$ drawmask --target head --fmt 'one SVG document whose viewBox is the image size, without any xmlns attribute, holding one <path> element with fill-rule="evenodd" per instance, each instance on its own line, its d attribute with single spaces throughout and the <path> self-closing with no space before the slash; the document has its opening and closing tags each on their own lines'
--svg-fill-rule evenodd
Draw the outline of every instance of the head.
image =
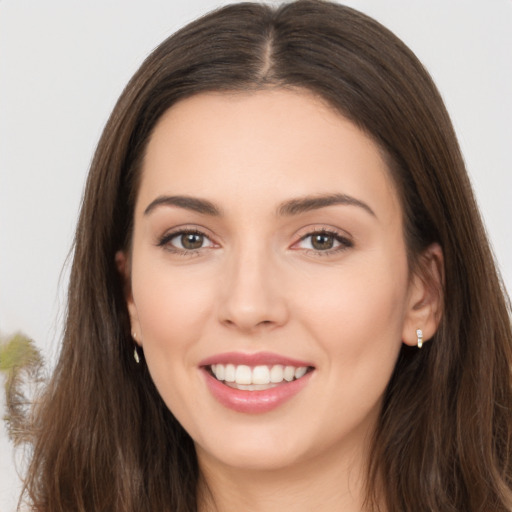
<svg viewBox="0 0 512 512">
<path fill-rule="evenodd" d="M 115 435 L 125 468 L 138 466 L 168 472 L 167 461 L 173 457 L 177 468 L 198 479 L 193 444 L 167 408 L 155 386 L 145 362 L 139 366 L 132 360 L 134 315 L 130 277 L 138 202 L 155 135 L 185 108 L 200 108 L 201 101 L 231 104 L 276 95 L 299 98 L 293 106 L 294 112 L 313 104 L 352 129 L 371 146 L 396 205 L 407 280 L 423 293 L 415 305 L 418 323 L 426 305 L 425 325 L 410 326 L 394 348 L 394 358 L 372 430 L 373 461 L 368 468 L 370 494 L 376 488 L 379 472 L 385 470 L 396 476 L 395 490 L 409 487 L 410 495 L 424 496 L 433 509 L 442 505 L 443 495 L 435 483 L 442 467 L 448 472 L 457 452 L 466 451 L 467 460 L 477 457 L 467 445 L 452 446 L 463 426 L 463 408 L 473 410 L 477 401 L 480 416 L 493 416 L 490 390 L 499 386 L 486 371 L 501 357 L 494 339 L 505 326 L 505 310 L 493 264 L 451 123 L 440 97 L 427 72 L 404 44 L 378 23 L 349 8 L 324 2 L 303 0 L 275 9 L 262 5 L 245 4 L 229 6 L 196 21 L 167 39 L 149 56 L 123 92 L 103 133 L 91 168 L 76 237 L 75 257 L 71 276 L 69 317 L 62 361 L 75 369 L 75 379 L 81 381 L 82 393 L 92 401 L 108 400 L 113 414 L 104 422 Z M 152 440 L 162 453 L 150 460 L 141 447 Z M 424 349 L 415 349 L 416 327 L 426 330 Z M 426 470 L 432 477 L 424 485 L 409 475 Z M 475 445 L 489 427 L 484 423 L 473 432 Z M 128 455 L 121 447 L 136 440 L 139 448 Z M 154 485 L 141 473 L 140 482 L 146 489 Z M 128 434 L 125 422 L 135 426 Z M 481 492 L 463 488 L 459 493 Z M 510 354 L 501 354 L 503 361 L 510 360 Z M 99 388 L 103 398 L 93 399 Z M 472 471 L 458 466 L 453 471 Z"/>
</svg>

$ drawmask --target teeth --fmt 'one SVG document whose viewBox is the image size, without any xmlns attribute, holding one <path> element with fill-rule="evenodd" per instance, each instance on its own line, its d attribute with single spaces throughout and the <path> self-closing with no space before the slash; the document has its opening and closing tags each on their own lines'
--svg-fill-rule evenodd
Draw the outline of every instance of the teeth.
<svg viewBox="0 0 512 512">
<path fill-rule="evenodd" d="M 294 375 L 296 379 L 298 379 L 304 376 L 307 371 L 307 368 L 305 367 L 300 367 L 296 369 Z"/>
<path fill-rule="evenodd" d="M 284 370 L 282 365 L 275 365 L 271 368 L 270 373 L 270 382 L 275 383 L 279 383 L 283 381 L 284 375 L 283 370 Z"/>
<path fill-rule="evenodd" d="M 227 382 L 235 382 L 235 366 L 231 364 L 229 364 L 225 366 L 224 372 L 225 372 L 224 376 L 224 380 Z M 219 364 L 217 365 L 216 366 L 216 370 L 219 371 L 219 367 L 220 367 L 224 366 Z"/>
<path fill-rule="evenodd" d="M 284 379 L 289 382 L 293 380 L 295 375 L 295 368 L 291 366 L 286 366 L 284 369 Z"/>
<path fill-rule="evenodd" d="M 236 367 L 235 380 L 236 384 L 252 384 L 252 374 L 250 366 L 240 365 Z"/>
<path fill-rule="evenodd" d="M 252 371 L 252 384 L 270 384 L 270 369 L 266 366 L 256 366 Z"/>
<path fill-rule="evenodd" d="M 225 369 L 224 365 L 216 365 L 216 368 L 214 369 L 212 368 L 213 373 L 215 374 L 218 380 L 224 380 L 225 376 Z"/>
<path fill-rule="evenodd" d="M 284 381 L 290 382 L 294 380 L 302 377 L 308 372 L 308 367 L 300 367 L 277 365 L 270 366 L 263 365 L 252 367 L 245 365 L 221 364 L 211 365 L 211 371 L 219 381 L 223 381 L 249 387 L 243 389 L 258 389 L 257 386 L 264 386 L 270 384 L 278 384 Z M 257 388 L 252 387 L 253 385 Z"/>
</svg>

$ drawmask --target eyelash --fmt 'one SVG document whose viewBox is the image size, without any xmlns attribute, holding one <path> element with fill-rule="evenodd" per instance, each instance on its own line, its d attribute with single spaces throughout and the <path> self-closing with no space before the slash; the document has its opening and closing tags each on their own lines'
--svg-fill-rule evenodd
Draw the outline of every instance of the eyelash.
<svg viewBox="0 0 512 512">
<path fill-rule="evenodd" d="M 186 249 L 173 246 L 171 243 L 172 240 L 186 235 L 195 235 L 200 236 L 209 241 L 213 244 L 210 238 L 203 232 L 199 230 L 195 229 L 181 229 L 181 230 L 172 232 L 165 235 L 158 241 L 157 246 L 161 247 L 168 251 L 178 255 L 185 256 L 189 256 L 197 254 L 203 249 L 207 248 L 209 247 L 202 247 L 195 249 Z"/>
<path fill-rule="evenodd" d="M 190 256 L 198 254 L 202 250 L 214 246 L 214 242 L 203 232 L 197 229 L 180 229 L 182 230 L 172 232 L 165 235 L 159 239 L 157 246 L 165 249 L 175 254 L 182 256 Z M 338 247 L 324 250 L 312 249 L 304 249 L 308 252 L 315 255 L 326 256 L 338 253 L 353 247 L 353 242 L 346 237 L 342 236 L 335 230 L 323 228 L 319 228 L 310 231 L 299 239 L 299 241 L 294 243 L 292 247 L 297 245 L 306 240 L 316 235 L 324 235 L 332 238 L 339 243 Z M 187 235 L 196 235 L 204 238 L 204 240 L 208 240 L 212 245 L 207 247 L 200 247 L 196 249 L 184 249 L 171 245 L 171 240 Z"/>
<path fill-rule="evenodd" d="M 353 242 L 346 237 L 341 235 L 338 231 L 332 229 L 324 228 L 319 228 L 308 232 L 307 234 L 301 237 L 299 241 L 293 245 L 296 245 L 303 241 L 316 235 L 325 235 L 333 238 L 336 242 L 340 243 L 338 247 L 325 250 L 311 249 L 306 249 L 309 253 L 320 256 L 327 256 L 339 253 L 348 249 L 354 246 Z"/>
</svg>

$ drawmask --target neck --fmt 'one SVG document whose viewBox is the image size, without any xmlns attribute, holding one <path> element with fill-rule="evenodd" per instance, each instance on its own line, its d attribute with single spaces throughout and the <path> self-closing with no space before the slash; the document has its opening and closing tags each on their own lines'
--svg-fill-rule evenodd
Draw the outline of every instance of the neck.
<svg viewBox="0 0 512 512">
<path fill-rule="evenodd" d="M 284 510 L 296 512 L 335 512 L 365 512 L 366 455 L 363 451 L 352 447 L 346 450 L 333 450 L 328 453 L 277 469 L 264 469 L 236 468 L 223 465 L 217 460 L 213 460 L 198 448 L 198 456 L 201 472 L 201 479 L 198 496 L 198 512 L 237 512 L 241 510 L 245 512 L 280 512 Z"/>
</svg>

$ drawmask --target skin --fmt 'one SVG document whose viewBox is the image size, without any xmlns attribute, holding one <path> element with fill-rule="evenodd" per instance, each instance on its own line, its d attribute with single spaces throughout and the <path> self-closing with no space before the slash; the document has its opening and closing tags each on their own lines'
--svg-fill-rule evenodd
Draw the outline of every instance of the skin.
<svg viewBox="0 0 512 512">
<path fill-rule="evenodd" d="M 129 283 L 127 297 L 133 332 L 143 349 L 146 362 L 162 398 L 194 440 L 204 485 L 200 493 L 201 510 L 212 509 L 212 496 L 219 511 L 326 510 L 360 511 L 362 507 L 366 455 L 385 389 L 391 375 L 402 343 L 416 345 L 416 329 L 422 327 L 425 341 L 432 336 L 437 325 L 439 305 L 421 275 L 411 274 L 408 267 L 400 202 L 382 154 L 376 144 L 358 128 L 306 91 L 269 90 L 252 93 L 207 93 L 184 100 L 167 111 L 157 125 L 148 146 L 136 203 L 131 254 L 118 253 L 118 265 Z M 199 362 L 216 354 L 235 351 L 251 354 L 264 351 L 310 362 L 314 370 L 303 390 L 278 408 L 263 414 L 245 414 L 225 408 L 209 393 Z M 282 205 L 293 200 L 335 194 L 346 195 L 362 204 L 337 204 L 284 213 Z M 208 200 L 218 211 L 216 215 L 176 205 L 155 202 L 159 197 L 176 195 Z M 180 232 L 184 229 L 199 231 L 199 249 L 183 250 Z M 432 246 L 424 256 L 435 267 L 441 259 L 440 248 Z M 327 232 L 320 250 L 310 234 Z"/>
</svg>

